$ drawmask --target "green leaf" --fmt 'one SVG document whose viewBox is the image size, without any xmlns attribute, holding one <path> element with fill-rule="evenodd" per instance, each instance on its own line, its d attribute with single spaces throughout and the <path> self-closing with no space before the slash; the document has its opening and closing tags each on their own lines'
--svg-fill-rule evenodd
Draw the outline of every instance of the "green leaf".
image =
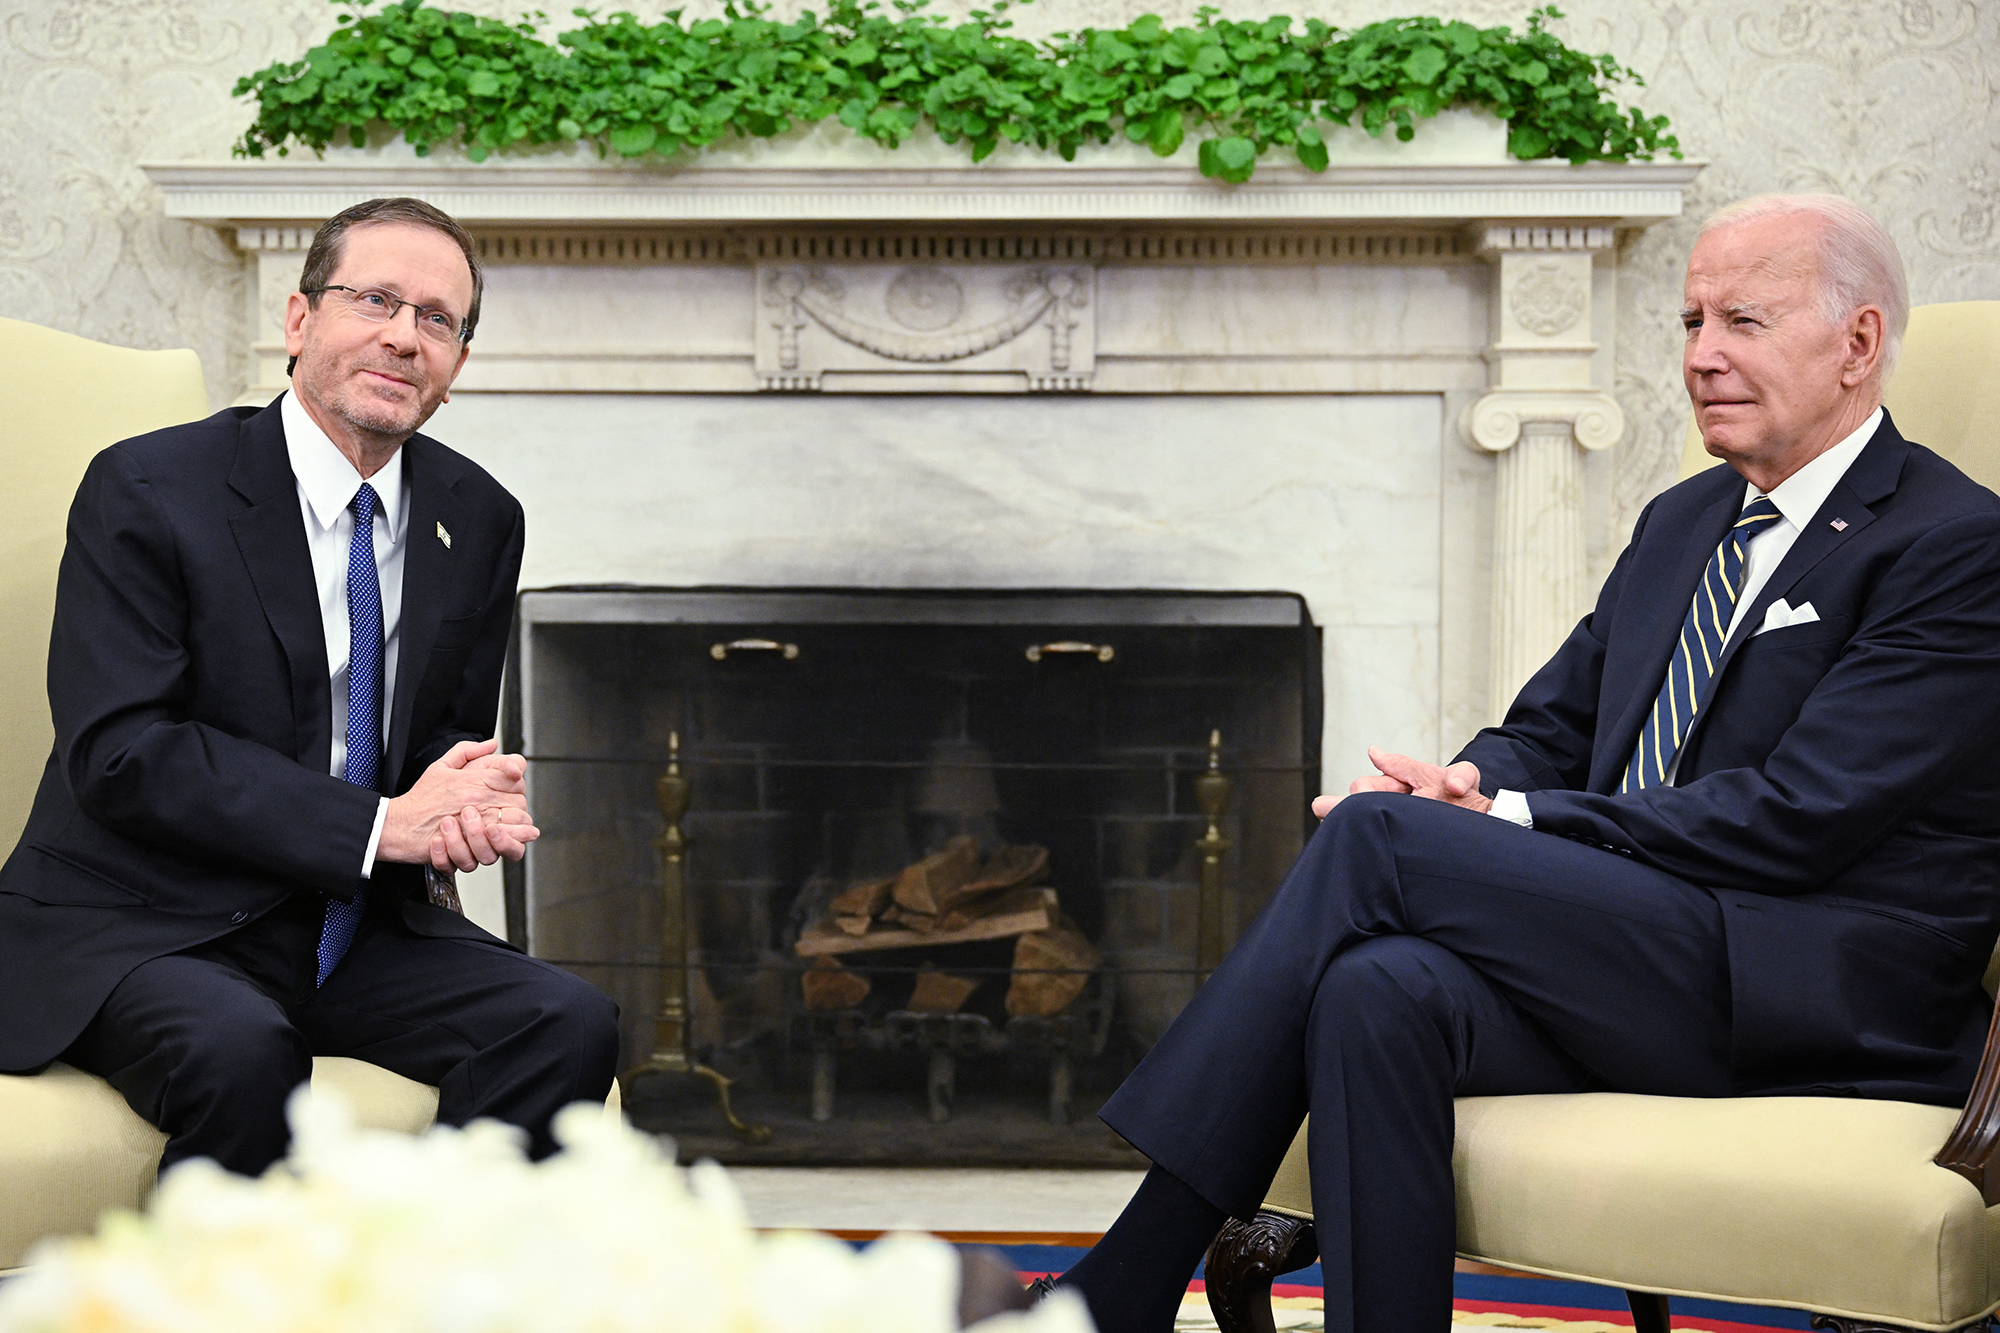
<svg viewBox="0 0 2000 1333">
<path fill-rule="evenodd" d="M 1550 143 L 1546 133 L 1533 125 L 1517 125 L 1509 129 L 1508 152 L 1517 159 L 1525 161 L 1543 158 L 1550 155 Z"/>
<path fill-rule="evenodd" d="M 608 137 L 610 147 L 624 157 L 635 157 L 643 154 L 653 147 L 658 138 L 658 133 L 652 125 L 628 125 L 612 130 Z"/>
<path fill-rule="evenodd" d="M 1444 52 L 1435 46 L 1426 44 L 1418 47 L 1404 60 L 1402 67 L 1412 81 L 1419 84 L 1428 85 L 1435 82 L 1448 63 Z"/>
<path fill-rule="evenodd" d="M 1227 72 L 1231 67 L 1231 62 L 1226 52 L 1218 45 L 1205 46 L 1195 53 L 1190 63 L 1192 69 L 1195 73 L 1207 76 L 1214 76 Z"/>
<path fill-rule="evenodd" d="M 1232 183 L 1240 183 L 1249 179 L 1254 170 L 1257 152 L 1252 141 L 1241 136 L 1229 136 L 1202 142 L 1200 156 L 1204 159 L 1203 174 L 1218 177 Z M 1215 170 L 1208 169 L 1211 164 Z"/>
<path fill-rule="evenodd" d="M 1263 147 L 1289 145 L 1308 168 L 1326 165 L 1316 119 L 1411 138 L 1418 122 L 1455 103 L 1484 107 L 1509 122 L 1510 150 L 1522 159 L 1623 160 L 1681 153 L 1666 120 L 1616 103 L 1614 89 L 1644 82 L 1613 58 L 1569 49 L 1547 27 L 1559 14 L 1544 4 L 1518 32 L 1426 17 L 1387 20 L 1344 33 L 1315 18 L 1228 19 L 1206 4 L 1182 27 L 1142 14 L 1121 29 L 1083 29 L 1029 42 L 1009 32 L 1006 0 L 947 21 L 925 0 L 829 0 L 826 19 L 771 20 L 766 0 L 723 0 L 723 18 L 687 22 L 678 10 L 649 25 L 626 13 L 577 12 L 581 25 L 544 41 L 539 11 L 511 24 L 434 7 L 426 0 L 341 0 L 328 37 L 295 61 L 274 63 L 236 82 L 235 94 L 256 99 L 256 119 L 232 151 L 247 157 L 366 138 L 366 125 L 388 123 L 419 152 L 456 139 L 480 157 L 513 144 L 592 140 L 600 153 L 673 152 L 732 133 L 766 137 L 831 117 L 891 147 L 925 119 L 982 161 L 1003 138 L 1073 158 L 1081 145 L 1126 136 L 1170 155 L 1194 125 L 1206 128 L 1198 160 L 1208 177 L 1247 180 Z"/>
</svg>

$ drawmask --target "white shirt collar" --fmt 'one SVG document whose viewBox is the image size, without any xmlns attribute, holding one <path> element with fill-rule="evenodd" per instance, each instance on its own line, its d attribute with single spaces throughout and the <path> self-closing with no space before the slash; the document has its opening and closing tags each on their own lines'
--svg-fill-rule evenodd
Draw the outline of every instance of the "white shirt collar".
<svg viewBox="0 0 2000 1333">
<path fill-rule="evenodd" d="M 1885 411 L 1879 406 L 1862 425 L 1848 436 L 1807 463 L 1768 493 L 1768 497 L 1793 527 L 1803 531 L 1879 427 Z M 1746 486 L 1746 505 L 1759 495 L 1757 488 L 1752 484 Z"/>
<path fill-rule="evenodd" d="M 364 479 L 311 417 L 291 392 L 281 398 L 280 407 L 290 464 L 313 517 L 322 530 L 330 530 L 340 515 L 348 509 L 364 480 L 369 481 L 377 493 L 380 511 L 390 533 L 395 534 L 403 495 L 400 446 L 375 477 Z"/>
</svg>

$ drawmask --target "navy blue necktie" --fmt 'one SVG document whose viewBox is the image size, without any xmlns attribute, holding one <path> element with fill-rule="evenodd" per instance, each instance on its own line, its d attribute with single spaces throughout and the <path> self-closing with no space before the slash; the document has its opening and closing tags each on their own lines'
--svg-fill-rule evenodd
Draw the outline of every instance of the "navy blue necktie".
<svg viewBox="0 0 2000 1333">
<path fill-rule="evenodd" d="M 350 625 L 349 685 L 344 779 L 358 786 L 379 792 L 382 762 L 381 739 L 384 659 L 384 635 L 380 585 L 373 544 L 373 521 L 379 502 L 376 492 L 364 482 L 352 502 L 355 519 L 347 572 L 347 602 Z M 318 968 L 316 985 L 322 985 L 352 943 L 362 915 L 363 897 L 359 892 L 352 902 L 329 899 L 317 953 Z"/>
<path fill-rule="evenodd" d="M 1712 557 L 1695 592 L 1661 690 L 1641 732 L 1621 787 L 1623 793 L 1662 784 L 1673 760 L 1707 698 L 1745 578 L 1748 547 L 1753 539 L 1783 517 L 1768 497 L 1760 497 L 1745 508 Z"/>
</svg>

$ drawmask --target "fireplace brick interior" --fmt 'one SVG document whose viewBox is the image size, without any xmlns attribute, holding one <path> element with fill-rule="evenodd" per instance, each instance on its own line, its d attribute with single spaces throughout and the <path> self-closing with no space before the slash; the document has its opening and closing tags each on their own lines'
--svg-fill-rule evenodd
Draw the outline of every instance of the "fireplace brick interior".
<svg viewBox="0 0 2000 1333">
<path fill-rule="evenodd" d="M 548 833 L 509 887 L 509 931 L 532 952 L 575 968 L 620 1000 L 628 1067 L 651 1053 L 663 981 L 679 981 L 661 946 L 661 811 L 654 788 L 675 746 L 685 782 L 692 1054 L 735 1080 L 738 1111 L 775 1131 L 759 1145 L 730 1134 L 699 1081 L 651 1076 L 632 1087 L 635 1119 L 722 1160 L 1112 1163 L 1130 1153 L 1093 1120 L 1094 1108 L 1173 1018 L 1198 983 L 1199 840 L 1208 829 L 1195 786 L 1213 759 L 1229 785 L 1219 891 L 1225 943 L 1260 907 L 1306 838 L 1321 729 L 1319 633 L 1300 598 L 1288 594 L 576 588 L 524 593 L 508 724 L 530 758 L 531 799 Z M 869 993 L 839 1014 L 807 1009 L 798 940 L 846 886 L 894 874 L 957 837 L 974 838 L 984 856 L 1014 845 L 1048 848 L 1045 885 L 1102 958 L 1078 999 L 1051 1020 L 1011 1020 L 1005 1007 L 1014 938 L 859 950 L 839 959 Z M 919 968 L 977 983 L 956 1017 L 914 1016 L 906 1008 Z"/>
</svg>

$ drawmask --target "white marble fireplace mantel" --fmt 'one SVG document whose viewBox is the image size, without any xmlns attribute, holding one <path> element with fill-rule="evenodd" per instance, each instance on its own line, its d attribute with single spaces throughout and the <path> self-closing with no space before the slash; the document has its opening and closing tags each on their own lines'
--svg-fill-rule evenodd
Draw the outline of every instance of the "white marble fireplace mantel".
<svg viewBox="0 0 2000 1333">
<path fill-rule="evenodd" d="M 1454 545 L 1451 458 L 1498 455 L 1490 491 L 1490 593 L 1459 591 L 1489 648 L 1464 680 L 1432 659 L 1424 698 L 1431 742 L 1489 715 L 1561 639 L 1586 602 L 1583 454 L 1616 443 L 1624 420 L 1610 393 L 1618 233 L 1678 215 L 1697 163 L 1566 165 L 1508 159 L 1499 121 L 1460 112 L 1425 126 L 1411 145 L 1341 135 L 1323 174 L 1268 159 L 1250 183 L 1233 187 L 1199 177 L 1189 148 L 1166 162 L 1131 144 L 1088 151 L 1072 163 L 1012 148 L 975 167 L 962 149 L 928 141 L 891 153 L 824 126 L 786 141 L 705 152 L 694 165 L 634 164 L 559 153 L 474 164 L 446 154 L 420 160 L 400 145 L 278 161 L 148 165 L 170 216 L 210 222 L 235 242 L 258 277 L 245 331 L 256 371 L 242 402 L 265 402 L 285 386 L 281 315 L 315 224 L 358 199 L 395 193 L 427 198 L 474 231 L 488 270 L 488 298 L 471 360 L 453 396 L 564 394 L 566 406 L 649 395 L 869 395 L 893 413 L 896 395 L 1161 395 L 1431 395 L 1444 440 L 1425 443 L 1446 475 L 1432 500 L 1438 547 Z M 1365 723 L 1366 701 L 1328 722 L 1329 760 Z M 1453 559 L 1435 553 L 1430 605 L 1452 604 Z M 1343 671 L 1405 670 L 1394 662 L 1345 662 Z M 1433 612 L 1429 653 L 1453 633 Z M 985 574 L 997 585 L 1032 577 L 1025 569 Z M 645 579 L 647 571 L 601 570 L 594 577 Z M 897 497 L 881 496 L 884 521 L 896 519 Z M 1215 465 L 1234 465 L 1224 440 Z"/>
</svg>

